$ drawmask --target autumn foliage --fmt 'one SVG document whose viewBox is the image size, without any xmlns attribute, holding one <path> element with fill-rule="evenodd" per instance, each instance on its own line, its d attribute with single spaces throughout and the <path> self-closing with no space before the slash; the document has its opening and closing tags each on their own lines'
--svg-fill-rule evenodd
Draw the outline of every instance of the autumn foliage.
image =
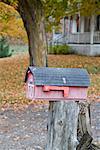
<svg viewBox="0 0 100 150">
<path fill-rule="evenodd" d="M 28 68 L 29 61 L 28 63 L 29 58 L 28 54 L 24 54 L 22 55 L 18 55 L 7 58 L 0 59 L 0 106 L 6 107 L 10 105 L 12 105 L 16 107 L 22 105 L 26 105 L 30 103 L 32 101 L 30 101 L 25 98 L 25 93 L 24 78 L 26 70 L 27 66 Z M 91 57 L 72 55 L 49 55 L 48 57 L 48 61 L 49 67 L 62 67 L 81 68 L 85 68 L 89 71 L 91 80 L 91 85 L 89 89 L 88 95 L 88 99 L 91 100 L 100 100 L 100 58 L 98 57 Z M 43 101 L 40 101 L 36 103 L 43 103 Z"/>
<path fill-rule="evenodd" d="M 16 10 L 12 7 L 1 2 L 0 3 L 0 35 L 7 37 L 11 38 L 10 39 L 14 38 L 15 40 L 20 39 L 24 41 L 22 42 L 27 42 L 27 37 L 24 27 L 22 20 L 20 16 Z"/>
</svg>

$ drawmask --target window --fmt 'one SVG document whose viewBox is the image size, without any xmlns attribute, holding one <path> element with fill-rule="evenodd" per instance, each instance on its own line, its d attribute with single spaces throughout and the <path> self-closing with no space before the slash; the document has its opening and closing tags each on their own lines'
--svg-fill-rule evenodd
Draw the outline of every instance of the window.
<svg viewBox="0 0 100 150">
<path fill-rule="evenodd" d="M 99 14 L 96 18 L 96 31 L 100 31 L 100 16 Z"/>
</svg>

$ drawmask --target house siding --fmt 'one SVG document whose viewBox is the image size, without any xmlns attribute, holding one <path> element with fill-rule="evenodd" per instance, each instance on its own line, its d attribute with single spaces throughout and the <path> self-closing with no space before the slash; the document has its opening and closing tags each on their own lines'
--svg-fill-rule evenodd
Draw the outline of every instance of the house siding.
<svg viewBox="0 0 100 150">
<path fill-rule="evenodd" d="M 71 46 L 74 51 L 79 54 L 91 56 L 100 56 L 100 44 L 96 45 L 98 44 L 90 45 L 92 44 L 69 44 L 67 45 Z"/>
</svg>

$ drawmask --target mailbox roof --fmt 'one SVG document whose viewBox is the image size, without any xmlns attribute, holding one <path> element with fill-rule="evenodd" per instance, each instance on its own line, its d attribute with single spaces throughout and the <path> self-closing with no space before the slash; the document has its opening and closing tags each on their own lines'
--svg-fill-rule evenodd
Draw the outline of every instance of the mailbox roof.
<svg viewBox="0 0 100 150">
<path fill-rule="evenodd" d="M 90 85 L 90 81 L 88 72 L 84 69 L 72 68 L 56 68 L 40 67 L 42 68 L 36 67 L 30 67 L 29 66 L 28 71 L 30 70 L 33 75 L 34 79 L 34 84 L 37 85 L 44 85 L 61 86 L 71 86 L 88 87 Z"/>
</svg>

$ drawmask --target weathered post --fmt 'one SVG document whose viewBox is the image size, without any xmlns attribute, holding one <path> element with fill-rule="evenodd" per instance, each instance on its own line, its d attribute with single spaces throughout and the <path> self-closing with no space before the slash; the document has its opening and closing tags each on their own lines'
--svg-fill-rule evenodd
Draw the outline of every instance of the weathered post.
<svg viewBox="0 0 100 150">
<path fill-rule="evenodd" d="M 77 127 L 78 119 L 79 107 L 77 103 L 78 102 L 70 101 L 64 102 L 60 101 L 62 102 L 50 102 L 49 114 L 48 121 L 48 132 L 47 145 L 46 150 L 76 150 L 77 144 L 78 146 L 77 135 Z"/>
</svg>

